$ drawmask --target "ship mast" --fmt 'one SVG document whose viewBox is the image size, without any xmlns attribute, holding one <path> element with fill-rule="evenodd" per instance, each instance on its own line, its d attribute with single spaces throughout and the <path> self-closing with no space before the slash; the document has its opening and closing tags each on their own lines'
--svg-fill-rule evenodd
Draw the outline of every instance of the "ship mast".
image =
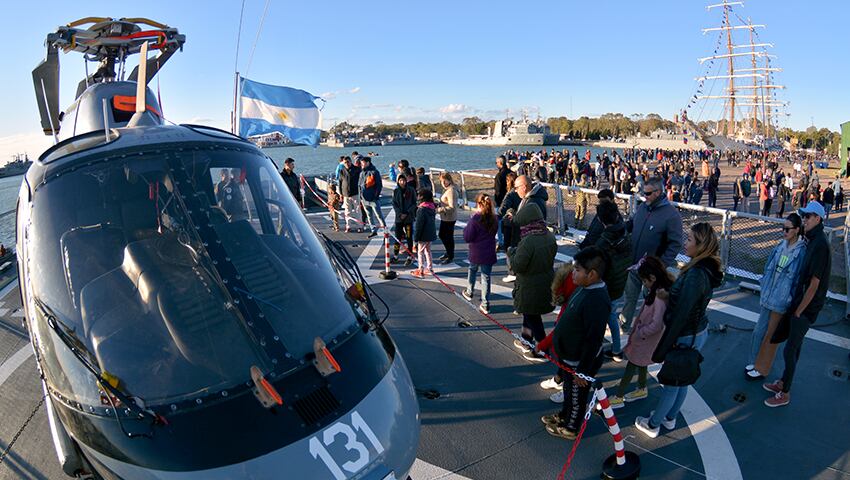
<svg viewBox="0 0 850 480">
<path fill-rule="evenodd" d="M 732 35 L 732 29 L 729 22 L 729 4 L 724 0 L 723 6 L 724 10 L 724 26 L 726 27 L 727 41 L 727 48 L 729 56 L 728 61 L 728 70 L 729 80 L 728 92 L 730 96 L 727 102 L 729 115 L 727 126 L 727 136 L 734 137 L 735 133 L 735 104 L 734 69 Z"/>
<path fill-rule="evenodd" d="M 753 29 L 751 28 L 749 31 L 750 49 L 752 54 L 751 59 L 753 71 L 757 71 L 757 64 L 756 55 Z M 753 106 L 751 113 L 751 130 L 754 134 L 758 129 L 758 116 L 759 110 L 758 106 Z M 753 77 L 753 83 L 755 98 L 755 104 L 758 104 L 759 96 L 764 94 L 763 89 L 759 89 L 759 81 L 758 77 Z M 748 25 L 752 26 L 752 22 L 748 17 Z"/>
</svg>

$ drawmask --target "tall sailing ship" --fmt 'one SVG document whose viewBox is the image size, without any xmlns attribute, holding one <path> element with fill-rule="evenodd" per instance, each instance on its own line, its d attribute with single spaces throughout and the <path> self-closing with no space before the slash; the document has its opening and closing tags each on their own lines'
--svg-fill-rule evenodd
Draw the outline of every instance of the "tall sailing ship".
<svg viewBox="0 0 850 480">
<path fill-rule="evenodd" d="M 783 70 L 777 66 L 776 56 L 770 52 L 774 45 L 761 39 L 758 31 L 767 27 L 762 24 L 755 24 L 748 18 L 743 18 L 737 11 L 745 6 L 742 1 L 726 1 L 706 6 L 708 12 L 721 12 L 720 26 L 703 28 L 703 34 L 717 33 L 717 38 L 713 54 L 698 59 L 704 70 L 702 75 L 695 79 L 698 85 L 683 114 L 684 123 L 702 134 L 707 142 L 721 149 L 757 145 L 768 148 L 778 145 L 777 130 L 779 120 L 787 116 L 788 102 L 779 99 L 779 92 L 786 87 L 775 81 L 776 74 Z"/>
</svg>

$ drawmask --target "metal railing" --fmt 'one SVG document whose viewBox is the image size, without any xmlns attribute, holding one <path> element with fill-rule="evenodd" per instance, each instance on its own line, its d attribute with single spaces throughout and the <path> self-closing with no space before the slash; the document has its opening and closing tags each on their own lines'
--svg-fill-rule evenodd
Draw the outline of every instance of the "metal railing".
<svg viewBox="0 0 850 480">
<path fill-rule="evenodd" d="M 726 274 L 742 279 L 754 281 L 760 280 L 769 255 L 781 238 L 784 219 L 678 202 L 670 202 L 681 214 L 684 233 L 695 223 L 706 222 L 713 227 L 720 241 L 720 254 Z M 595 215 L 598 190 L 547 183 L 541 183 L 549 195 L 546 214 L 548 222 L 568 240 L 579 241 Z M 826 227 L 825 231 L 831 247 L 833 268 L 830 276 L 829 297 L 847 303 L 847 313 L 850 314 L 850 284 L 848 280 L 850 276 L 850 237 L 850 216 L 848 214 L 843 234 L 838 229 Z M 473 208 L 475 196 L 482 190 L 492 194 L 494 189 L 494 175 L 491 171 L 451 171 L 454 181 L 467 205 Z M 640 195 L 616 194 L 616 202 L 626 218 L 631 217 L 643 201 Z M 431 167 L 430 172 L 436 195 L 443 191 L 438 175 L 447 170 Z M 586 213 L 582 219 L 577 218 L 577 202 L 586 202 Z M 682 250 L 676 260 L 687 263 L 688 258 Z"/>
</svg>

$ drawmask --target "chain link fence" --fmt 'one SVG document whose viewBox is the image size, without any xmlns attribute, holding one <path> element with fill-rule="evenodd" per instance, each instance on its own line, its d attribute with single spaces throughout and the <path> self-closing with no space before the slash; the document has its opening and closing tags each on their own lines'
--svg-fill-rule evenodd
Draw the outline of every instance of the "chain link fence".
<svg viewBox="0 0 850 480">
<path fill-rule="evenodd" d="M 706 222 L 711 225 L 721 242 L 721 257 L 727 274 L 754 282 L 760 280 L 770 253 L 782 237 L 784 219 L 682 203 L 671 202 L 681 214 L 684 235 L 695 223 Z M 580 238 L 595 217 L 598 190 L 546 183 L 541 183 L 548 193 L 547 208 L 547 223 L 561 234 L 571 231 L 573 239 Z M 850 291 L 847 279 L 850 275 L 850 247 L 849 241 L 850 220 L 850 215 L 843 232 L 833 228 L 825 228 L 831 246 L 832 266 L 829 289 L 831 297 L 847 302 Z M 450 172 L 466 203 L 472 208 L 476 195 L 483 191 L 493 195 L 495 170 Z M 616 194 L 616 203 L 625 218 L 630 218 L 644 199 L 638 195 Z M 444 191 L 438 177 L 442 169 L 430 169 L 436 197 Z M 683 249 L 677 258 L 681 262 L 687 262 L 688 258 Z M 850 302 L 846 310 L 850 313 Z"/>
</svg>

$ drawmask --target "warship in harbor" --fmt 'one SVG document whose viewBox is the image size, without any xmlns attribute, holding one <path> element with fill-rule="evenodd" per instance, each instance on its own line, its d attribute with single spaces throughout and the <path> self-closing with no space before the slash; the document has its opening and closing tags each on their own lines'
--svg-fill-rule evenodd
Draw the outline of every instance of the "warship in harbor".
<svg viewBox="0 0 850 480">
<path fill-rule="evenodd" d="M 21 175 L 25 174 L 29 168 L 32 162 L 25 153 L 23 154 L 18 154 L 12 155 L 12 161 L 8 162 L 4 167 L 0 167 L 0 178 Z"/>
<path fill-rule="evenodd" d="M 549 126 L 542 122 L 533 122 L 525 118 L 518 121 L 511 119 L 499 120 L 495 122 L 494 128 L 485 135 L 478 135 L 449 139 L 446 143 L 471 146 L 531 146 L 554 145 L 559 144 L 559 135 L 550 133 Z"/>
</svg>

